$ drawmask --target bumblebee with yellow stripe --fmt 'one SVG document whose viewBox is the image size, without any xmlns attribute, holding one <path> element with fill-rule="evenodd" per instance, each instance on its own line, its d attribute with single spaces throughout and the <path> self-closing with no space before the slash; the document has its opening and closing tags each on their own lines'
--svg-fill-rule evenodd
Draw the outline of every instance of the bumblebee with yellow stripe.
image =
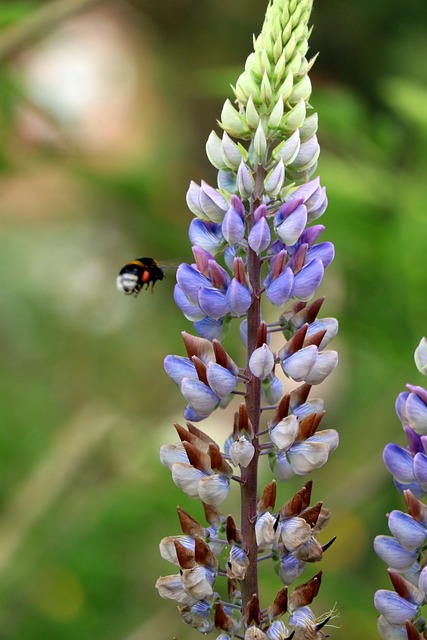
<svg viewBox="0 0 427 640">
<path fill-rule="evenodd" d="M 152 258 L 146 257 L 142 257 L 129 262 L 122 268 L 117 277 L 116 283 L 118 289 L 127 295 L 133 295 L 136 297 L 145 284 L 147 290 L 151 282 L 151 290 L 153 291 L 154 285 L 157 281 L 165 279 L 164 273 L 158 261 Z"/>
</svg>

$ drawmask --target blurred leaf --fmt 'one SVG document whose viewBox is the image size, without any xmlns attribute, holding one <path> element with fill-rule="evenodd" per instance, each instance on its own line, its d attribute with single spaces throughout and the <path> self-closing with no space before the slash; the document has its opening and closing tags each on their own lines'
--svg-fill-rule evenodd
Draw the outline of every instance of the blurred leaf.
<svg viewBox="0 0 427 640">
<path fill-rule="evenodd" d="M 12 25 L 24 18 L 33 10 L 41 4 L 33 0 L 9 0 L 0 4 L 0 28 L 3 27 Z"/>
<path fill-rule="evenodd" d="M 397 77 L 390 77 L 383 80 L 380 84 L 381 94 L 386 102 L 396 113 L 401 118 L 410 123 L 422 128 L 422 133 L 427 134 L 427 86 L 409 78 Z"/>
</svg>

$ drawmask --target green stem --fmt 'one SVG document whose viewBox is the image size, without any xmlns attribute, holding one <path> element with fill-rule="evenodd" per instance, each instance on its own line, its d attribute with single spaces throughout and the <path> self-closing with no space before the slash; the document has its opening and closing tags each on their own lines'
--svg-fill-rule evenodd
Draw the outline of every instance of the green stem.
<svg viewBox="0 0 427 640">
<path fill-rule="evenodd" d="M 244 483 L 241 487 L 241 531 L 244 542 L 244 546 L 249 558 L 249 565 L 245 578 L 241 583 L 242 605 L 242 612 L 246 611 L 247 604 L 253 595 L 259 596 L 257 562 L 257 548 L 255 530 L 257 499 L 258 469 L 259 445 L 257 435 L 259 431 L 261 398 L 261 384 L 259 379 L 252 375 L 247 364 L 246 374 L 249 379 L 246 385 L 246 396 L 245 400 L 249 419 L 252 425 L 254 436 L 252 441 L 255 451 L 253 458 L 248 467 L 242 469 L 242 479 Z M 249 247 L 248 254 L 248 276 L 253 292 L 253 301 L 247 313 L 248 345 L 247 353 L 248 361 L 257 344 L 257 335 L 261 320 L 260 276 L 261 268 L 261 258 Z M 254 173 L 255 185 L 248 218 L 248 233 L 254 224 L 254 211 L 260 205 L 264 186 L 264 180 L 266 173 L 263 167 L 259 166 Z"/>
</svg>

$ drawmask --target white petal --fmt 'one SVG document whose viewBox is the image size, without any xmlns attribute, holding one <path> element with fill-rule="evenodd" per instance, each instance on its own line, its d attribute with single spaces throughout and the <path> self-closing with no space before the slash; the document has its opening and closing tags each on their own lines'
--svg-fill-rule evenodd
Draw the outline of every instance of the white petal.
<svg viewBox="0 0 427 640">
<path fill-rule="evenodd" d="M 275 425 L 270 431 L 270 437 L 272 442 L 276 445 L 279 450 L 287 450 L 294 442 L 298 434 L 299 425 L 297 417 L 295 415 L 291 414 Z"/>
<path fill-rule="evenodd" d="M 171 575 L 169 576 L 160 577 L 157 581 L 155 586 L 158 590 L 160 597 L 177 601 L 181 604 L 190 606 L 194 605 L 197 601 L 196 599 L 184 591 L 182 584 L 181 575 Z"/>
<path fill-rule="evenodd" d="M 230 483 L 227 477 L 219 474 L 215 474 L 210 476 L 206 476 L 199 480 L 197 487 L 198 496 L 205 503 L 213 506 L 217 506 L 223 502 L 229 493 L 230 487 Z"/>
<path fill-rule="evenodd" d="M 247 467 L 251 461 L 253 457 L 255 450 L 253 446 L 246 437 L 242 436 L 230 446 L 229 454 L 233 463 L 235 466 L 239 465 L 242 467 Z"/>
<path fill-rule="evenodd" d="M 160 451 L 160 460 L 163 465 L 171 470 L 173 464 L 177 462 L 183 462 L 188 464 L 189 462 L 187 454 L 182 443 L 179 443 L 174 445 L 170 444 L 166 444 L 161 446 Z"/>
<path fill-rule="evenodd" d="M 288 452 L 290 463 L 293 469 L 297 475 L 305 475 L 309 473 L 314 469 L 320 468 L 327 461 L 329 453 L 329 447 L 326 443 L 305 441 L 294 445 Z"/>
<path fill-rule="evenodd" d="M 197 488 L 200 480 L 204 475 L 201 471 L 189 464 L 178 462 L 172 465 L 172 476 L 173 482 L 191 498 L 198 498 L 199 496 Z"/>
<path fill-rule="evenodd" d="M 293 517 L 281 523 L 280 524 L 280 530 L 281 538 L 288 551 L 292 552 L 311 538 L 312 534 L 311 526 L 302 518 L 298 517 Z"/>
</svg>

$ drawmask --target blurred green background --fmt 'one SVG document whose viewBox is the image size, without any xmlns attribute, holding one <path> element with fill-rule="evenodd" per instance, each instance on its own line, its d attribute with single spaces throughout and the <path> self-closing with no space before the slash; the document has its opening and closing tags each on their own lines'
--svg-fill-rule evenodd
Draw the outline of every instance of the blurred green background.
<svg viewBox="0 0 427 640">
<path fill-rule="evenodd" d="M 184 201 L 190 179 L 215 183 L 215 173 L 204 155 L 204 144 L 251 49 L 251 38 L 261 27 L 267 0 L 112 0 L 1 0 L 0 9 L 0 274 L 2 295 L 1 330 L 0 527 L 0 640 L 99 640 L 194 639 L 201 636 L 181 623 L 172 602 L 160 600 L 153 586 L 157 577 L 175 571 L 158 557 L 158 539 L 178 532 L 176 503 L 200 516 L 200 506 L 181 494 L 157 459 L 161 442 L 175 442 L 173 422 L 181 419 L 184 401 L 162 370 L 166 353 L 184 353 L 179 331 L 192 329 L 173 305 L 173 272 L 151 293 L 128 299 L 115 290 L 115 276 L 125 261 L 144 254 L 164 260 L 190 259 L 187 229 L 191 218 Z M 339 536 L 322 563 L 324 582 L 314 607 L 318 615 L 337 604 L 340 615 L 329 635 L 340 640 L 376 639 L 376 613 L 371 602 L 375 588 L 388 587 L 385 567 L 372 551 L 373 535 L 386 532 L 385 513 L 402 503 L 381 463 L 382 448 L 389 439 L 403 444 L 403 434 L 394 413 L 394 399 L 405 383 L 424 384 L 413 364 L 413 351 L 426 330 L 427 160 L 427 5 L 425 0 L 358 0 L 316 0 L 311 52 L 321 52 L 311 75 L 314 87 L 312 102 L 320 117 L 320 176 L 329 193 L 325 238 L 335 242 L 338 256 L 325 277 L 323 314 L 339 318 L 341 365 L 319 392 L 328 400 L 325 426 L 338 428 L 342 444 L 325 468 L 315 473 L 314 501 L 322 499 L 334 515 L 323 537 Z M 205 423 L 217 438 L 227 437 L 231 412 L 215 415 Z M 281 584 L 263 565 L 260 579 L 266 606 Z M 243 352 L 233 332 L 225 344 L 237 359 Z M 279 501 L 284 502 L 302 482 L 280 487 Z M 317 565 L 308 568 L 306 579 L 319 570 Z M 261 480 L 268 482 L 271 474 L 265 468 Z M 232 498 L 224 509 L 235 508 Z"/>
</svg>

